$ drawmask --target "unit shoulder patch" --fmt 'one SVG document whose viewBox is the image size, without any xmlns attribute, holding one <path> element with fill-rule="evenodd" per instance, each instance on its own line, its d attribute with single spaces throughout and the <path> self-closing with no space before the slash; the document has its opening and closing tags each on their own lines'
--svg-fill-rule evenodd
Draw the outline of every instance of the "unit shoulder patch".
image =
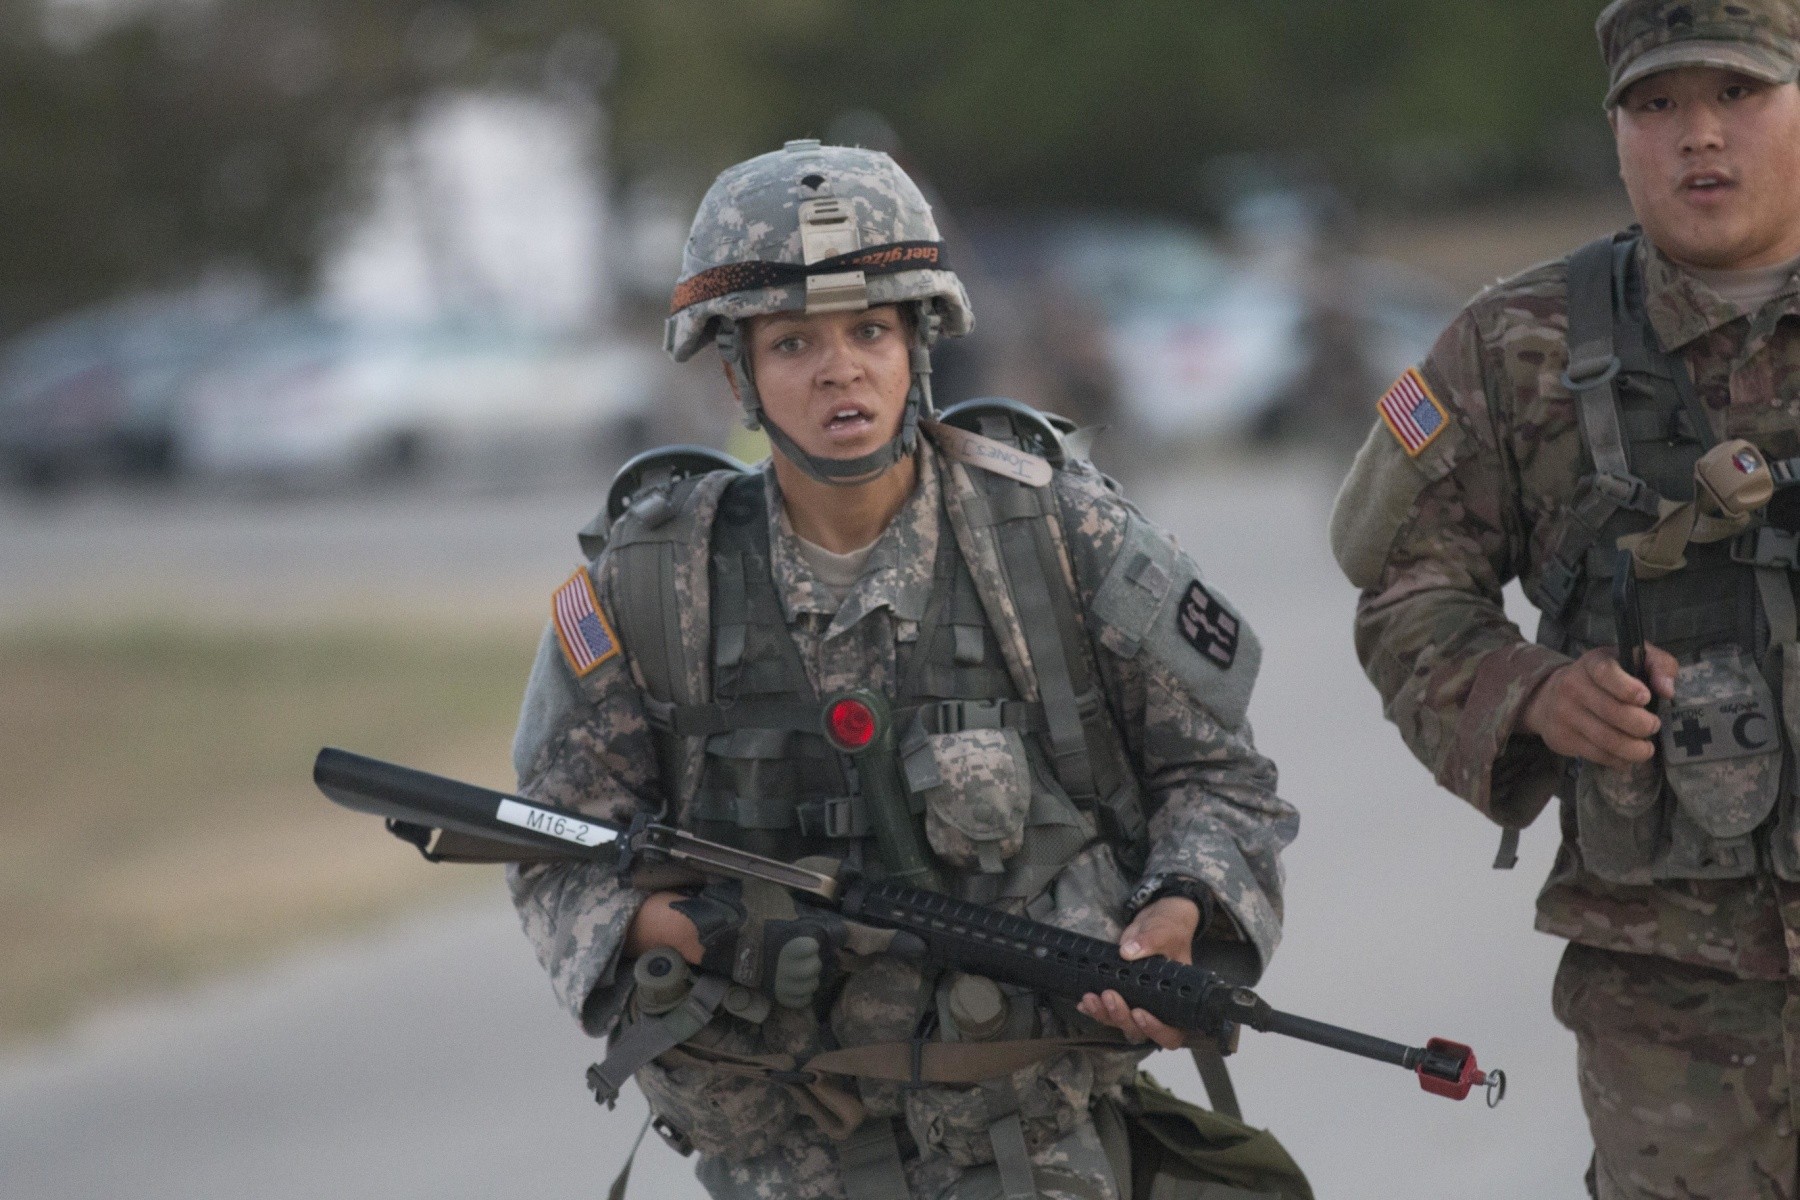
<svg viewBox="0 0 1800 1200">
<path fill-rule="evenodd" d="M 1440 435 L 1449 424 L 1449 414 L 1416 368 L 1408 368 L 1380 399 L 1377 406 L 1381 419 L 1409 457 L 1416 457 Z"/>
<path fill-rule="evenodd" d="M 1200 654 L 1222 670 L 1230 669 L 1237 655 L 1241 624 L 1197 579 L 1189 584 L 1180 602 L 1177 614 L 1177 628 L 1182 638 Z"/>
<path fill-rule="evenodd" d="M 583 677 L 620 652 L 619 642 L 600 607 L 588 571 L 584 568 L 576 571 L 554 594 L 552 602 L 552 617 L 558 640 L 571 669 L 578 678 Z"/>
</svg>

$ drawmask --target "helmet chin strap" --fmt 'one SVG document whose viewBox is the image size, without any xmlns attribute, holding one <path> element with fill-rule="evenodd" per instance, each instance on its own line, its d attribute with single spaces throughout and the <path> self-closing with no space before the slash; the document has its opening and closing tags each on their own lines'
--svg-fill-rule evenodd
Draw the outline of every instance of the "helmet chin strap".
<svg viewBox="0 0 1800 1200">
<path fill-rule="evenodd" d="M 891 439 L 878 449 L 851 459 L 830 458 L 809 454 L 771 420 L 763 409 L 750 366 L 748 350 L 741 339 L 735 322 L 721 321 L 715 339 L 736 384 L 749 429 L 761 428 L 775 448 L 812 480 L 829 486 L 850 487 L 870 482 L 917 450 L 920 418 L 935 415 L 932 399 L 929 345 L 933 318 L 921 316 L 915 340 L 909 351 L 912 378 L 899 428 Z"/>
</svg>

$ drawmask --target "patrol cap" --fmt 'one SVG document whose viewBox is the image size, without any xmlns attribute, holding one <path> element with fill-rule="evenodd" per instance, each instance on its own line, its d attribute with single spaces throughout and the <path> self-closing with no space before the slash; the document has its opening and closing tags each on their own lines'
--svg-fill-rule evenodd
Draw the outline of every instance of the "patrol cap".
<svg viewBox="0 0 1800 1200">
<path fill-rule="evenodd" d="M 1800 79 L 1800 0 L 1613 0 L 1599 16 L 1595 28 L 1611 76 L 1604 106 L 1611 110 L 1633 83 L 1654 73 L 1685 66 L 1705 66 L 1733 71 L 1777 85 Z"/>
</svg>

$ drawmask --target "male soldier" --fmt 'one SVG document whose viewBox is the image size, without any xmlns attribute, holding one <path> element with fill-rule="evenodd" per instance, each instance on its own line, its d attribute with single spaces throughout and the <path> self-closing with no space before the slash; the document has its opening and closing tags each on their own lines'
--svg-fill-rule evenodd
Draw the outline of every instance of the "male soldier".
<svg viewBox="0 0 1800 1200">
<path fill-rule="evenodd" d="M 1556 1016 L 1577 1035 L 1580 1085 L 1597 1150 L 1588 1180 L 1597 1197 L 1795 1197 L 1797 1187 L 1794 1065 L 1800 1062 L 1800 830 L 1792 756 L 1800 708 L 1794 589 L 1800 515 L 1791 486 L 1800 465 L 1800 10 L 1796 0 L 1616 0 L 1596 25 L 1611 77 L 1605 102 L 1637 227 L 1486 290 L 1463 311 L 1424 361 L 1389 390 L 1332 517 L 1333 550 L 1361 594 L 1356 625 L 1357 652 L 1408 745 L 1445 785 L 1506 829 L 1499 866 L 1553 793 L 1561 798 L 1562 847 L 1538 903 L 1537 928 L 1570 940 L 1553 989 Z M 1501 586 L 1516 576 L 1543 617 L 1536 644 L 1525 642 L 1501 611 Z"/>
<path fill-rule="evenodd" d="M 1119 941 L 1124 956 L 1189 960 L 1196 936 L 1239 940 L 1265 961 L 1279 939 L 1280 852 L 1298 826 L 1243 718 L 1259 654 L 1254 638 L 1169 539 L 1137 514 L 1030 409 L 988 405 L 978 433 L 933 421 L 928 350 L 936 336 L 965 334 L 972 314 L 919 189 L 885 154 L 800 141 L 724 171 L 700 204 L 667 325 L 667 348 L 679 362 L 713 341 L 748 420 L 765 428 L 775 451 L 763 470 L 698 470 L 678 456 L 629 473 L 603 552 L 559 590 L 529 687 L 514 753 L 523 794 L 621 821 L 652 810 L 704 836 L 789 860 L 822 853 L 878 875 L 888 868 L 868 833 L 879 790 L 820 734 L 824 700 L 859 687 L 887 697 L 900 738 L 897 769 L 929 841 L 931 868 L 955 894 Z M 700 1150 L 698 1174 L 712 1195 L 736 1197 L 1123 1196 L 1124 1146 L 1094 1122 L 1143 1053 L 1058 1049 L 978 1086 L 900 1085 L 862 1076 L 850 1088 L 761 1059 L 914 1039 L 1040 1039 L 1107 1025 L 1172 1048 L 1182 1036 L 1110 992 L 1064 1007 L 969 976 L 942 979 L 851 937 L 823 913 L 735 885 L 653 892 L 591 865 L 532 865 L 512 872 L 515 901 L 559 997 L 592 1036 L 615 1035 L 612 1056 L 596 1070 L 604 1095 L 634 1072 L 668 1137 Z M 704 1011 L 675 1034 L 634 986 L 634 961 L 671 973 L 661 948 L 674 948 L 699 980 L 728 978 L 736 990 L 687 993 Z"/>
</svg>

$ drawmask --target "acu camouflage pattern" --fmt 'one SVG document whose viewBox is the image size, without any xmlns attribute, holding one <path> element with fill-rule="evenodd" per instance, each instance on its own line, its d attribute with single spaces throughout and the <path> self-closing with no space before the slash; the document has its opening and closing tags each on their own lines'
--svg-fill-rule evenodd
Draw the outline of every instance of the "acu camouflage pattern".
<svg viewBox="0 0 1800 1200">
<path fill-rule="evenodd" d="M 773 1148 L 757 1156 L 736 1160 L 720 1157 L 702 1158 L 696 1175 L 713 1197 L 741 1200 L 843 1200 L 845 1192 L 833 1144 L 816 1127 L 804 1122 L 793 1125 Z M 1033 1181 L 1042 1200 L 1117 1200 L 1122 1195 L 1092 1121 L 1082 1122 L 1067 1134 L 1030 1152 Z M 926 1200 L 992 1200 L 1002 1194 L 997 1171 L 992 1164 L 964 1168 L 945 1155 L 907 1157 L 902 1161 L 910 1195 Z"/>
<path fill-rule="evenodd" d="M 1297 815 L 1274 794 L 1275 768 L 1255 751 L 1247 723 L 1224 725 L 1152 655 L 1109 652 L 1100 636 L 1098 658 L 1106 692 L 1146 791 L 1152 847 L 1145 875 L 1181 875 L 1207 882 L 1217 898 L 1220 921 L 1254 944 L 1265 961 L 1279 939 L 1282 875 L 1277 855 L 1297 831 Z M 956 535 L 974 570 L 983 571 L 979 534 L 956 520 L 960 502 L 975 492 L 967 472 L 924 444 L 918 488 L 875 545 L 861 578 L 839 605 L 809 570 L 781 506 L 773 471 L 766 475 L 772 571 L 795 644 L 820 694 L 851 686 L 895 691 L 897 645 L 918 638 L 939 539 Z M 641 808 L 663 812 L 681 792 L 660 777 L 629 637 L 625 653 L 576 681 L 554 648 L 539 657 L 516 746 L 522 794 L 620 820 Z M 826 1140 L 778 1085 L 762 1079 L 715 1092 L 716 1078 L 678 1078 L 659 1064 L 647 1087 L 660 1111 L 718 1137 L 699 1172 L 720 1195 L 842 1195 Z M 562 1001 L 596 1037 L 616 1030 L 631 989 L 619 959 L 626 930 L 644 896 L 602 871 L 559 864 L 511 870 L 509 876 L 522 921 Z M 1043 1181 L 1067 1172 L 1069 1195 L 1115 1196 L 1086 1113 L 1093 1095 L 1114 1094 L 1134 1070 L 1139 1054 L 1065 1054 L 1014 1075 L 1028 1146 Z M 986 1162 L 989 1117 L 970 1103 L 970 1089 L 936 1086 L 909 1092 L 890 1082 L 858 1080 L 857 1092 L 870 1117 L 902 1117 L 915 1142 L 936 1151 L 908 1163 L 916 1195 L 944 1195 L 973 1162 Z M 878 956 L 851 973 L 828 1021 L 842 1046 L 907 1039 L 934 998 L 917 966 Z M 1062 868 L 1039 898 L 1002 905 L 1110 941 L 1122 933 L 1130 885 L 1111 847 L 1095 839 Z M 1083 608 L 1123 544 L 1128 508 L 1094 474 L 1065 470 L 1053 485 Z M 763 1051 L 806 1055 L 824 1047 L 816 1024 L 777 1016 L 746 1036 Z M 707 617 L 684 606 L 681 626 L 693 695 L 706 695 Z M 707 539 L 703 534 L 684 541 L 675 567 L 688 595 L 706 597 Z M 633 537 L 630 515 L 592 571 L 603 607 L 618 593 L 618 549 Z M 1032 1037 L 1093 1028 L 1074 1012 L 1039 1004 Z M 705 531 L 720 488 L 705 480 L 687 506 L 703 509 Z M 715 1097 L 735 1116 L 716 1126 L 701 1119 Z"/>
<path fill-rule="evenodd" d="M 1609 70 L 1609 86 L 1605 104 L 1611 109 L 1633 82 L 1659 71 L 1688 65 L 1709 66 L 1738 71 L 1777 84 L 1796 79 L 1796 63 L 1800 61 L 1800 4 L 1793 0 L 1613 0 L 1597 19 L 1596 33 Z"/>
<path fill-rule="evenodd" d="M 909 789 L 925 799 L 925 829 L 931 848 L 941 860 L 959 869 L 995 873 L 1022 848 L 1031 801 L 1030 763 L 1020 735 L 1012 729 L 979 729 L 931 735 L 905 753 L 904 768 Z"/>
<path fill-rule="evenodd" d="M 833 196 L 851 205 L 863 248 L 912 241 L 937 242 L 941 238 L 930 208 L 917 186 L 885 152 L 827 145 L 808 140 L 788 143 L 784 148 L 735 165 L 719 175 L 702 200 L 685 247 L 680 279 L 684 282 L 709 269 L 746 262 L 804 263 L 798 210 L 803 202 L 821 196 Z M 805 309 L 805 283 L 738 291 L 671 313 L 665 331 L 666 348 L 677 361 L 685 361 L 712 337 L 718 318 L 740 320 L 757 315 Z M 945 334 L 960 337 L 973 327 L 973 311 L 961 282 L 949 269 L 929 269 L 870 276 L 866 281 L 869 306 L 935 298 Z"/>
<path fill-rule="evenodd" d="M 1781 738 L 1771 694 L 1754 662 L 1733 647 L 1710 652 L 1679 670 L 1674 698 L 1659 705 L 1662 719 L 1661 748 L 1670 788 L 1687 815 L 1716 840 L 1748 837 L 1770 814 L 1776 805 L 1781 775 Z"/>
<path fill-rule="evenodd" d="M 1374 429 L 1352 469 L 1333 515 L 1333 548 L 1351 581 L 1363 588 L 1356 619 L 1357 652 L 1404 740 L 1441 783 L 1502 825 L 1522 828 L 1537 816 L 1562 778 L 1564 764 L 1535 738 L 1514 733 L 1529 694 L 1567 657 L 1524 640 L 1502 611 L 1501 587 L 1514 577 L 1533 585 L 1540 577 L 1586 465 L 1573 395 L 1559 382 L 1567 362 L 1564 263 L 1535 268 L 1478 296 L 1448 328 L 1422 366 L 1423 376 L 1452 415 L 1452 426 L 1417 459 L 1408 459 L 1385 428 Z M 1786 979 L 1800 964 L 1800 938 L 1790 943 L 1792 887 L 1762 871 L 1743 879 L 1668 880 L 1649 885 L 1609 883 L 1590 870 L 1580 854 L 1574 808 L 1562 811 L 1564 842 L 1537 907 L 1540 930 L 1596 946 L 1668 958 L 1753 979 Z M 1744 437 L 1774 460 L 1800 454 L 1800 275 L 1757 313 L 1742 313 L 1646 244 L 1639 249 L 1648 315 L 1662 345 L 1683 354 L 1720 438 Z"/>
</svg>

